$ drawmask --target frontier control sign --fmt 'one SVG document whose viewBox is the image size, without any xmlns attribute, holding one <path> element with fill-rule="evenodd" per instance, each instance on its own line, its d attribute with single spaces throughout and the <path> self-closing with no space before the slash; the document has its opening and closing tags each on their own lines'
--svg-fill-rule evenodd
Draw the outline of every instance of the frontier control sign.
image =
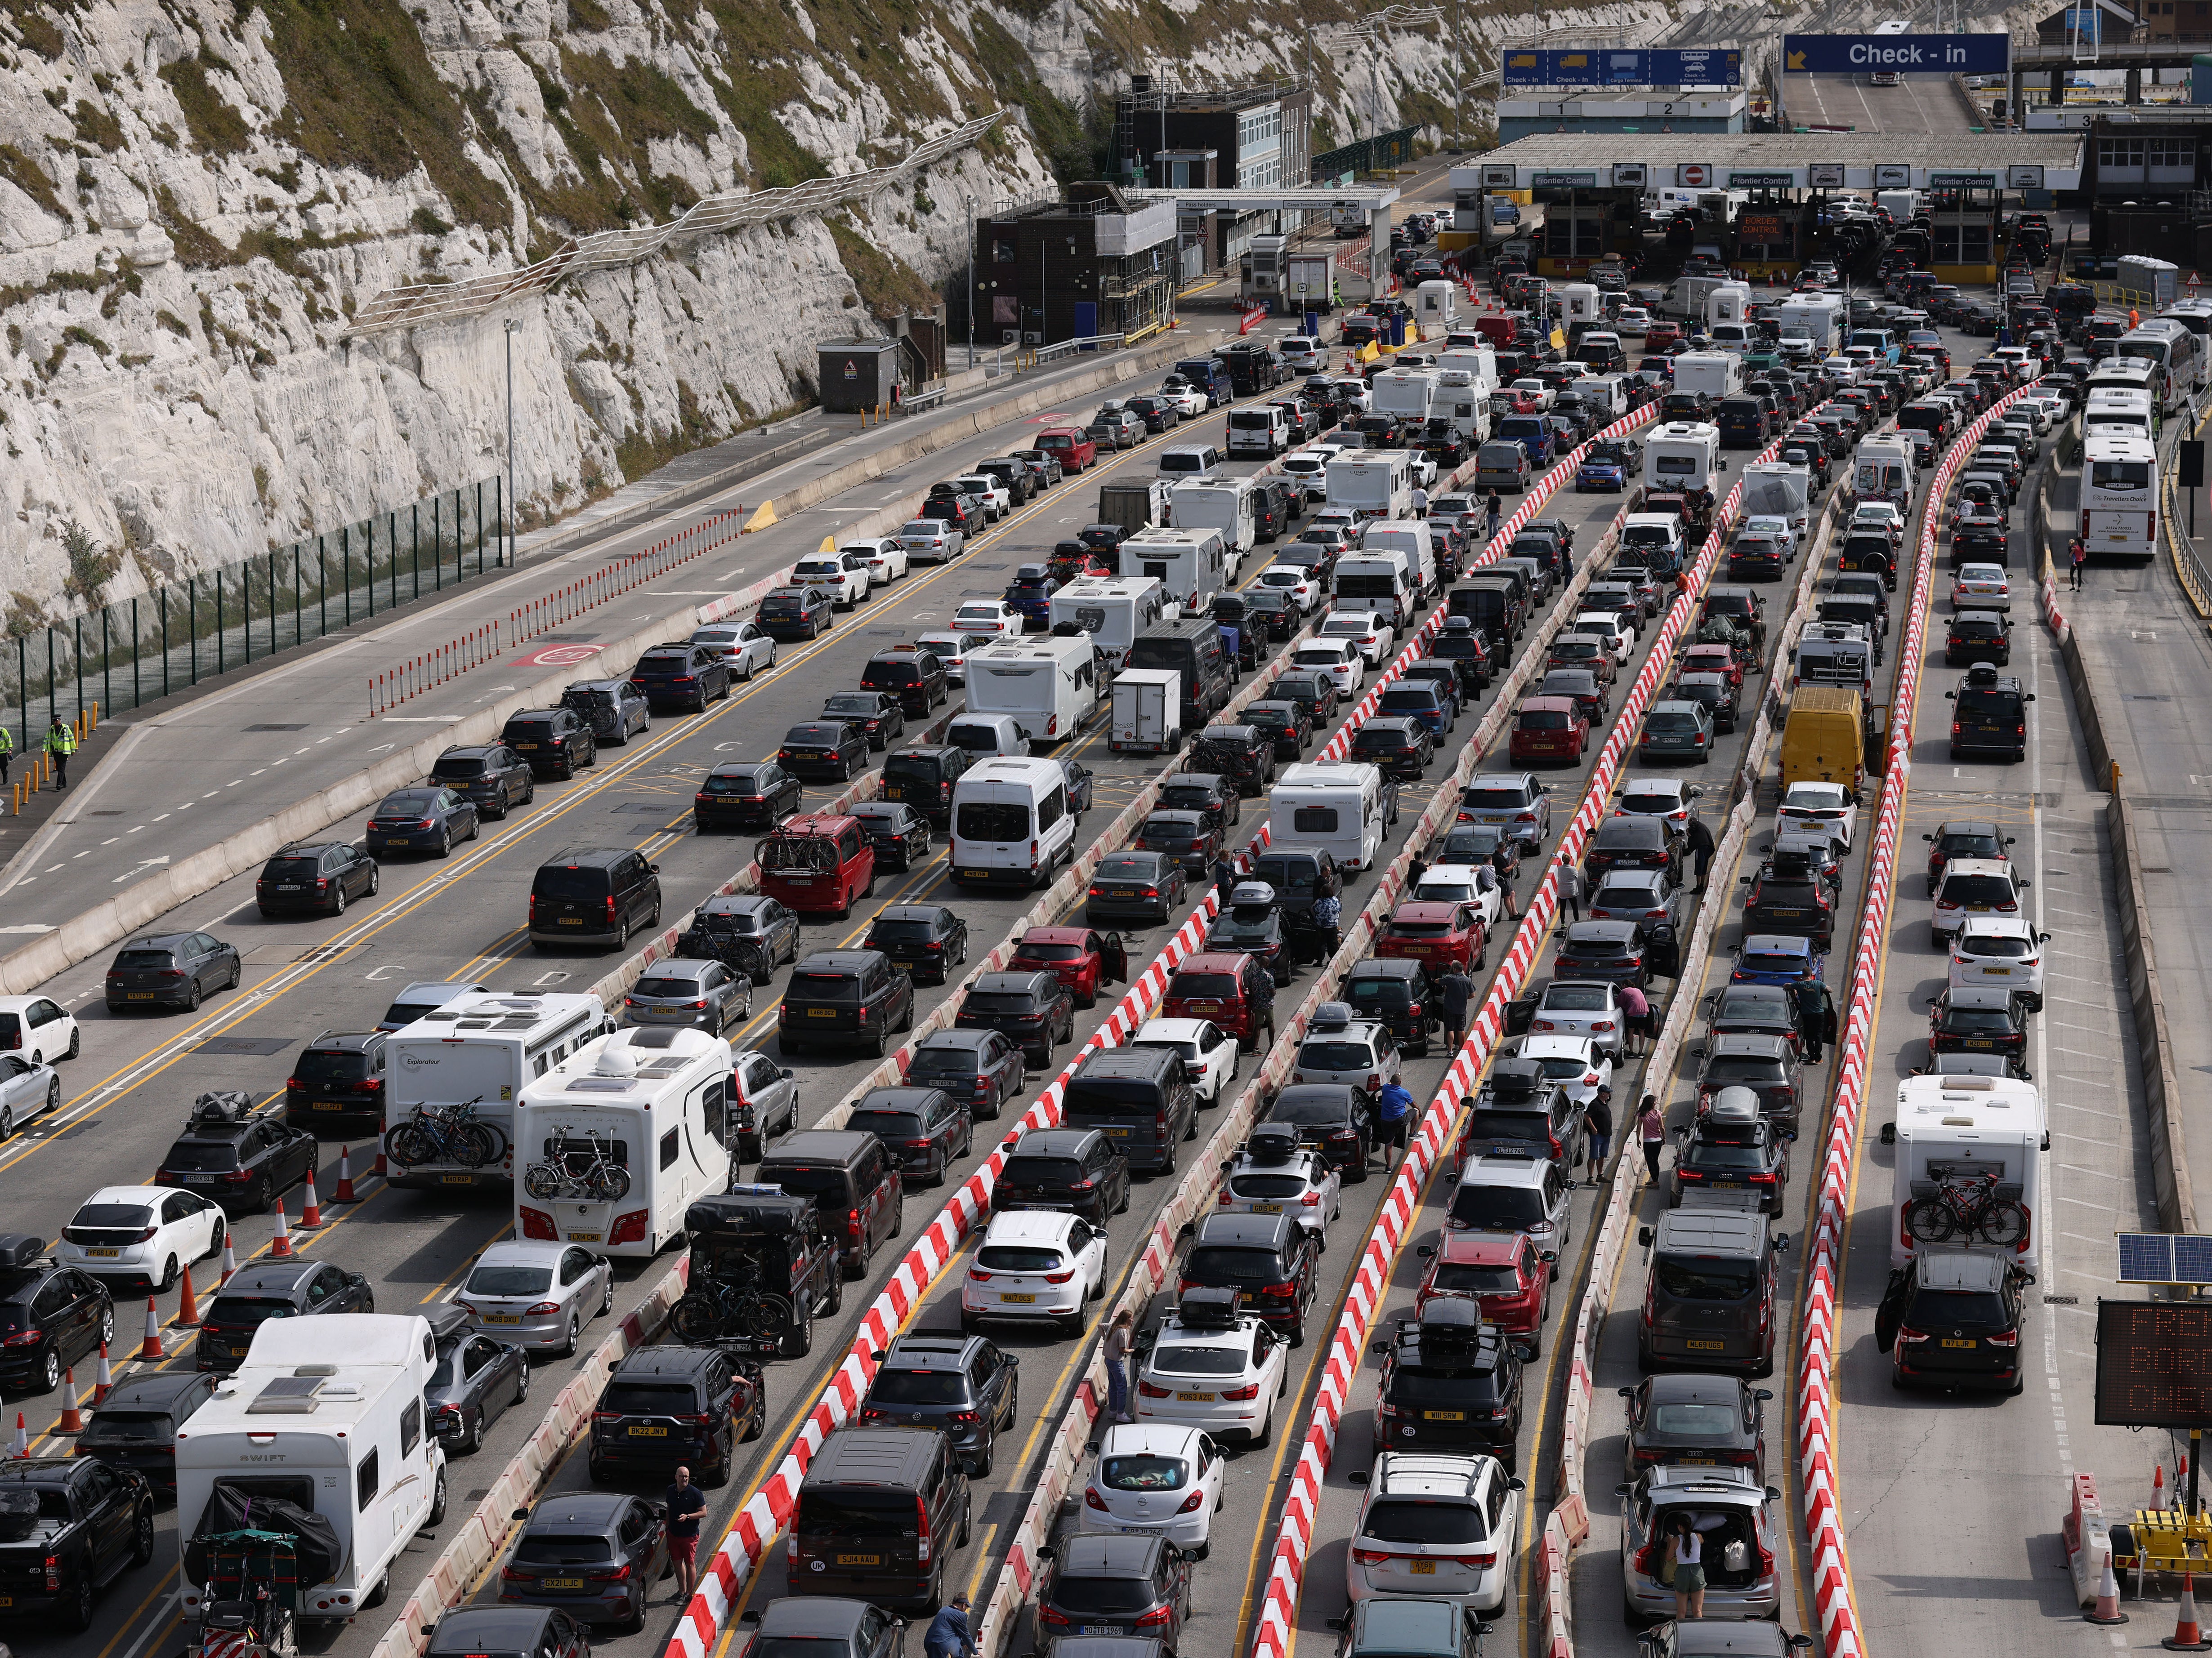
<svg viewBox="0 0 2212 1658">
<path fill-rule="evenodd" d="M 2007 33 L 1984 33 L 1947 34 L 1790 34 L 1784 37 L 1784 72 L 1832 75 L 1899 74 L 1929 76 L 2008 74 L 2010 41 Z"/>
</svg>

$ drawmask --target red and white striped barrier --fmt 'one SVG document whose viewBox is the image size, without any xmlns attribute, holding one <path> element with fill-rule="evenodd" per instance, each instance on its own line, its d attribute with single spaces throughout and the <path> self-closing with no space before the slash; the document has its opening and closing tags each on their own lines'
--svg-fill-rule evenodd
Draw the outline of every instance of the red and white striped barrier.
<svg viewBox="0 0 2212 1658">
<path fill-rule="evenodd" d="M 508 645 L 518 645 L 574 619 L 611 598 L 631 591 L 672 568 L 736 539 L 740 532 L 741 511 L 720 512 L 635 554 L 616 560 L 580 580 L 513 610 L 504 623 Z"/>
</svg>

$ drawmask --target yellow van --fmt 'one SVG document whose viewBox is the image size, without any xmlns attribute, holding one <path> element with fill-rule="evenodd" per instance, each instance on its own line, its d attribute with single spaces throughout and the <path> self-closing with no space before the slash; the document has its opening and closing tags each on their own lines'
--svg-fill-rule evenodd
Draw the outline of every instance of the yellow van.
<svg viewBox="0 0 2212 1658">
<path fill-rule="evenodd" d="M 1840 783 L 1856 791 L 1865 782 L 1865 733 L 1861 695 L 1855 690 L 1838 687 L 1800 687 L 1794 695 L 1782 738 L 1781 786 L 1785 792 L 1796 781 L 1816 780 Z"/>
</svg>

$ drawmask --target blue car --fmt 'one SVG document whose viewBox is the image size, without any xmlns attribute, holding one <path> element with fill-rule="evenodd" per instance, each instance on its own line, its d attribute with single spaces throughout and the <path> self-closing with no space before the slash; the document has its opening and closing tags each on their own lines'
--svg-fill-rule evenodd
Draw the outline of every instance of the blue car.
<svg viewBox="0 0 2212 1658">
<path fill-rule="evenodd" d="M 1548 467 L 1555 459 L 1556 434 L 1546 418 L 1540 415 L 1507 416 L 1498 422 L 1493 433 L 1494 439 L 1520 443 L 1534 467 Z"/>
<path fill-rule="evenodd" d="M 363 847 L 372 854 L 391 851 L 431 851 L 445 856 L 455 843 L 476 839 L 479 823 L 477 806 L 467 798 L 443 786 L 426 786 L 396 792 L 384 799 L 368 821 Z"/>
<path fill-rule="evenodd" d="M 1810 939 L 1792 936 L 1757 934 L 1747 936 L 1736 950 L 1729 982 L 1781 987 L 1820 979 L 1825 971 L 1826 952 L 1816 951 Z"/>
<path fill-rule="evenodd" d="M 1002 592 L 1002 600 L 1024 618 L 1024 623 L 1049 627 L 1051 600 L 1060 584 L 1052 580 L 1043 564 L 1025 564 L 1018 568 L 1016 576 Z"/>
<path fill-rule="evenodd" d="M 1595 491 L 1620 492 L 1626 489 L 1626 469 L 1617 459 L 1601 458 L 1584 460 L 1578 467 L 1575 487 L 1577 493 Z"/>
<path fill-rule="evenodd" d="M 1432 737 L 1440 740 L 1449 732 L 1453 720 L 1453 709 L 1447 693 L 1432 679 L 1401 679 L 1392 682 L 1383 691 L 1377 713 L 1414 719 L 1427 728 Z"/>
</svg>

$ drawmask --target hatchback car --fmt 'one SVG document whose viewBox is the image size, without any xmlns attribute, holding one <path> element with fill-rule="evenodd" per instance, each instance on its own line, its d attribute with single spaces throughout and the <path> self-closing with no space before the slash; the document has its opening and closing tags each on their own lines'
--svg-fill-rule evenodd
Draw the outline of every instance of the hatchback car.
<svg viewBox="0 0 2212 1658">
<path fill-rule="evenodd" d="M 623 999 L 625 1022 L 633 1026 L 676 1025 L 698 1029 L 719 1035 L 750 1017 L 753 1007 L 753 984 L 750 975 L 736 972 L 718 960 L 678 959 L 660 960 L 647 967 Z"/>
<path fill-rule="evenodd" d="M 1048 1568 L 1037 1593 L 1035 1621 L 1039 1637 L 1150 1635 L 1173 1657 L 1192 1611 L 1189 1557 L 1175 1543 L 1162 1536 L 1075 1534 L 1038 1551 Z"/>
<path fill-rule="evenodd" d="M 576 682 L 563 688 L 561 704 L 583 716 L 591 725 L 596 739 L 602 744 L 625 747 L 631 738 L 650 730 L 650 707 L 641 689 L 628 678 Z"/>
<path fill-rule="evenodd" d="M 947 1434 L 971 1479 L 990 1474 L 999 1436 L 1018 1424 L 1019 1359 L 981 1336 L 921 1333 L 898 1337 L 882 1355 L 879 1367 L 858 1410 L 858 1421 L 885 1426 L 935 1426 Z"/>
<path fill-rule="evenodd" d="M 712 896 L 694 914 L 691 926 L 678 936 L 678 952 L 695 958 L 722 960 L 733 967 L 741 959 L 751 962 L 753 983 L 762 986 L 770 981 L 775 967 L 797 961 L 800 925 L 798 915 L 776 899 L 754 893 Z M 732 945 L 742 940 L 742 950 Z"/>
<path fill-rule="evenodd" d="M 909 1185 L 941 1186 L 954 1161 L 968 1157 L 973 1145 L 973 1125 L 966 1104 L 939 1088 L 894 1086 L 871 1088 L 854 1104 L 845 1126 L 848 1130 L 872 1133 L 880 1139 Z"/>
<path fill-rule="evenodd" d="M 612 1310 L 612 1272 L 609 1261 L 577 1245 L 549 1241 L 517 1240 L 491 1244 L 479 1256 L 453 1297 L 477 1330 L 536 1353 L 543 1352 L 563 1358 L 574 1355 L 584 1324 Z"/>
<path fill-rule="evenodd" d="M 1370 718 L 1361 726 L 1351 746 L 1352 761 L 1373 764 L 1386 775 L 1416 782 L 1425 774 L 1435 755 L 1435 738 L 1427 725 L 1418 718 L 1378 715 Z"/>
<path fill-rule="evenodd" d="M 642 689 L 653 708 L 684 707 L 702 713 L 708 700 L 728 697 L 735 675 L 730 661 L 716 649 L 681 641 L 654 646 L 641 654 L 629 677 Z M 767 600 L 763 600 L 763 626 L 768 627 Z"/>
<path fill-rule="evenodd" d="M 477 805 L 464 795 L 445 787 L 400 790 L 385 797 L 368 820 L 362 845 L 370 853 L 416 850 L 433 851 L 441 857 L 448 855 L 455 844 L 477 838 L 481 817 Z"/>
<path fill-rule="evenodd" d="M 1128 1157 L 1110 1136 L 1098 1129 L 1054 1128 L 1027 1131 L 1015 1142 L 992 1190 L 993 1211 L 1036 1209 L 1066 1211 L 1089 1219 L 1095 1227 L 1105 1227 L 1109 1216 L 1127 1210 L 1132 1195 Z"/>
<path fill-rule="evenodd" d="M 1086 925 L 1096 927 L 1136 923 L 1158 925 L 1168 921 L 1187 900 L 1192 877 L 1181 860 L 1158 850 L 1136 850 L 1106 854 L 1094 870 L 1087 890 L 1083 917 Z"/>
<path fill-rule="evenodd" d="M 1103 1436 L 1077 1516 L 1078 1532 L 1164 1537 L 1201 1561 L 1209 1554 L 1212 1515 L 1222 1504 L 1227 1459 L 1208 1434 L 1189 1424 L 1141 1423 L 1111 1425 Z"/>
<path fill-rule="evenodd" d="M 1996 1389 L 2016 1394 L 2024 1389 L 2026 1370 L 2021 1360 L 2027 1300 L 2022 1292 L 2035 1277 L 1991 1249 L 1960 1249 L 1922 1252 L 1909 1266 L 1893 1271 L 1875 1317 L 1876 1348 L 1890 1354 L 1893 1387 L 1936 1386 L 1955 1389 Z"/>
<path fill-rule="evenodd" d="M 1943 865 L 1940 878 L 1934 883 L 1935 909 L 1930 924 L 1931 936 L 1939 945 L 1946 944 L 1969 917 L 1985 914 L 2015 915 L 2021 913 L 2025 892 L 2033 883 L 2020 874 L 2009 859 L 1954 856 Z"/>
<path fill-rule="evenodd" d="M 1140 1424 L 1176 1424 L 1200 1429 L 1218 1441 L 1235 1441 L 1252 1448 L 1264 1448 L 1272 1437 L 1274 1412 L 1287 1387 L 1287 1345 L 1258 1315 L 1237 1310 L 1235 1291 L 1200 1288 L 1182 1293 L 1137 1370 L 1133 1404 Z"/>
<path fill-rule="evenodd" d="M 572 779 L 579 768 L 597 763 L 599 737 L 590 720 L 584 714 L 566 707 L 520 712 L 509 717 L 501 731 L 501 742 L 528 762 L 537 776 Z"/>
<path fill-rule="evenodd" d="M 242 957 L 235 947 L 204 932 L 143 936 L 123 945 L 105 975 L 105 1004 L 112 1014 L 136 1008 L 172 1006 L 196 1011 L 207 994 L 238 987 L 242 978 Z"/>
<path fill-rule="evenodd" d="M 1056 976 L 1048 971 L 986 973 L 979 976 L 963 998 L 954 1024 L 957 1029 L 998 1030 L 1022 1048 L 1025 1059 L 1042 1068 L 1049 1066 L 1054 1048 L 1073 1040 L 1073 999 Z"/>
<path fill-rule="evenodd" d="M 1778 1540 L 1771 1508 L 1781 1497 L 1746 1467 L 1662 1466 L 1647 1469 L 1615 1489 L 1622 1502 L 1621 1562 L 1625 1615 L 1638 1628 L 1648 1619 L 1672 1616 L 1677 1604 L 1674 1590 L 1661 1578 L 1666 1540 L 1680 1515 L 1698 1527 L 1707 1576 L 1703 1603 L 1707 1619 L 1771 1619 L 1779 1612 Z"/>
<path fill-rule="evenodd" d="M 503 820 L 516 805 L 530 804 L 534 799 L 536 774 L 529 760 L 502 743 L 449 748 L 436 760 L 424 786 L 442 789 L 473 801 L 483 818 Z"/>
<path fill-rule="evenodd" d="M 349 842 L 295 844 L 283 848 L 265 863 L 256 882 L 256 902 L 264 919 L 290 913 L 343 914 L 349 900 L 376 896 L 380 885 L 380 869 L 372 856 Z"/>
<path fill-rule="evenodd" d="M 960 1319 L 963 1331 L 972 1334 L 983 1320 L 1023 1322 L 1050 1321 L 1063 1336 L 1080 1334 L 1089 1303 L 1103 1293 L 1107 1270 L 1106 1230 L 1073 1214 L 1042 1209 L 1001 1212 L 992 1218 L 961 1283 Z"/>
<path fill-rule="evenodd" d="M 75 1455 L 101 1461 L 113 1467 L 133 1469 L 157 1491 L 174 1492 L 176 1486 L 175 1442 L 177 1430 L 212 1396 L 217 1378 L 191 1371 L 148 1372 L 120 1381 L 87 1418 L 83 1432 L 76 1439 Z"/>
<path fill-rule="evenodd" d="M 196 1368 L 201 1371 L 234 1371 L 249 1352 L 255 1330 L 267 1320 L 375 1311 L 374 1291 L 365 1275 L 345 1272 L 330 1262 L 295 1258 L 250 1261 L 223 1284 L 204 1309 L 198 1338 L 192 1346 Z"/>
<path fill-rule="evenodd" d="M 1364 1181 L 1376 1132 L 1373 1096 L 1364 1090 L 1344 1084 L 1294 1084 L 1281 1090 L 1266 1112 L 1262 1121 L 1284 1124 L 1297 1128 L 1302 1144 L 1319 1149 L 1342 1173 L 1346 1184 Z"/>
<path fill-rule="evenodd" d="M 973 1118 L 995 1121 L 1007 1101 L 1018 1099 L 1025 1089 L 1026 1066 L 1020 1048 L 1013 1040 L 996 1029 L 941 1029 L 925 1037 L 910 1051 L 907 1075 L 908 1084 L 939 1088 L 967 1102 Z"/>
<path fill-rule="evenodd" d="M 833 591 L 813 582 L 776 588 L 763 597 L 757 613 L 758 623 L 772 640 L 811 641 L 833 627 L 836 602 Z"/>
<path fill-rule="evenodd" d="M 870 845 L 875 849 L 878 869 L 911 870 L 916 864 L 928 861 L 934 839 L 929 820 L 917 810 L 899 801 L 878 800 L 856 803 L 848 808 L 848 814 L 859 821 Z"/>
<path fill-rule="evenodd" d="M 758 671 L 775 667 L 777 657 L 777 641 L 755 620 L 714 623 L 695 630 L 688 641 L 716 652 L 729 661 L 737 678 L 749 682 Z"/>
<path fill-rule="evenodd" d="M 804 790 L 799 777 L 775 761 L 733 762 L 715 766 L 701 781 L 693 800 L 694 825 L 700 833 L 727 828 L 769 828 L 801 809 Z"/>
<path fill-rule="evenodd" d="M 878 750 L 886 749 L 892 739 L 904 737 L 907 720 L 899 698 L 877 690 L 836 692 L 825 698 L 819 718 L 822 722 L 838 722 L 852 726 L 866 740 L 869 748 Z"/>
<path fill-rule="evenodd" d="M 642 1630 L 646 1609 L 655 1586 L 670 1570 L 665 1512 L 640 1497 L 616 1492 L 582 1491 L 550 1495 L 534 1505 L 500 1573 L 499 1600 L 501 1604 L 555 1606 L 586 1623 L 605 1622 L 628 1631 Z"/>
<path fill-rule="evenodd" d="M 103 1187 L 82 1203 L 63 1230 L 55 1260 L 100 1278 L 122 1278 L 151 1291 L 165 1293 L 175 1284 L 180 1268 L 220 1255 L 226 1234 L 225 1212 L 210 1196 L 164 1185 Z"/>
<path fill-rule="evenodd" d="M 1218 1212 L 1202 1218 L 1180 1267 L 1178 1293 L 1186 1296 L 1194 1289 L 1208 1288 L 1234 1291 L 1237 1307 L 1255 1315 L 1294 1347 L 1304 1345 L 1305 1317 L 1318 1288 L 1320 1250 L 1313 1235 L 1287 1214 L 1224 1215 Z"/>
<path fill-rule="evenodd" d="M 1542 1325 L 1550 1318 L 1555 1279 L 1553 1251 L 1540 1251 L 1526 1234 L 1459 1230 L 1444 1232 L 1436 1244 L 1420 1246 L 1417 1253 L 1428 1262 L 1414 1296 L 1417 1318 L 1436 1300 L 1457 1298 L 1478 1304 L 1483 1321 L 1503 1332 L 1527 1360 L 1540 1356 Z"/>
<path fill-rule="evenodd" d="M 1736 1377 L 1684 1372 L 1668 1372 L 1646 1377 L 1640 1384 L 1617 1389 L 1626 1404 L 1625 1472 L 1632 1479 L 1653 1467 L 1669 1466 L 1693 1467 L 1733 1466 L 1748 1468 L 1754 1482 L 1765 1482 L 1766 1454 L 1763 1406 L 1773 1394 Z"/>
</svg>

